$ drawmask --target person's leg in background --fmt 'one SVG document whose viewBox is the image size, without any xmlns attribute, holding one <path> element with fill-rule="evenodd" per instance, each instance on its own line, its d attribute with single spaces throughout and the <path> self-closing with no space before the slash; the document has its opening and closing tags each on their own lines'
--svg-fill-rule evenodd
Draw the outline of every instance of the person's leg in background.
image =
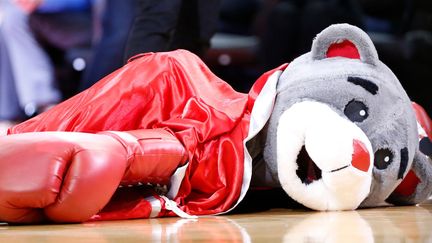
<svg viewBox="0 0 432 243">
<path fill-rule="evenodd" d="M 181 6 L 181 0 L 137 0 L 139 4 L 139 11 L 133 24 L 126 47 L 124 60 L 125 62 L 130 58 L 140 53 L 165 51 L 169 50 L 169 44 L 177 24 L 179 11 Z"/>
<path fill-rule="evenodd" d="M 262 72 L 267 71 L 287 62 L 291 62 L 298 54 L 296 43 L 297 43 L 301 25 L 300 20 L 300 9 L 294 1 L 288 0 L 283 0 L 281 1 L 269 3 L 262 8 L 260 15 L 260 28 L 258 34 L 261 40 L 259 50 L 259 54 L 261 69 Z"/>
<path fill-rule="evenodd" d="M 95 44 L 90 62 L 83 75 L 82 82 L 79 87 L 80 91 L 88 88 L 102 78 L 123 65 L 123 59 L 128 36 L 138 8 L 138 0 L 105 0 L 102 12 L 101 33 L 100 39 L 96 41 Z"/>
<path fill-rule="evenodd" d="M 20 106 L 28 117 L 32 116 L 46 107 L 59 102 L 61 98 L 60 92 L 55 88 L 54 73 L 51 61 L 48 56 L 36 41 L 28 24 L 28 14 L 8 0 L 1 0 L 0 7 L 2 14 L 2 22 L 0 26 L 5 46 L 8 52 L 11 68 L 15 83 L 16 90 Z"/>
<path fill-rule="evenodd" d="M 23 116 L 23 113 L 19 105 L 18 97 L 17 97 L 15 85 L 9 60 L 8 54 L 3 37 L 0 31 L 0 136 L 6 133 L 7 128 L 14 124 L 15 120 Z M 0 26 L 1 24 L 1 18 L 0 20 Z"/>
<path fill-rule="evenodd" d="M 182 3 L 176 28 L 169 48 L 170 50 L 179 49 L 179 48 L 188 50 L 196 54 L 201 57 L 203 57 L 205 53 L 210 47 L 210 40 L 216 32 L 218 27 L 220 0 L 184 0 Z"/>
</svg>

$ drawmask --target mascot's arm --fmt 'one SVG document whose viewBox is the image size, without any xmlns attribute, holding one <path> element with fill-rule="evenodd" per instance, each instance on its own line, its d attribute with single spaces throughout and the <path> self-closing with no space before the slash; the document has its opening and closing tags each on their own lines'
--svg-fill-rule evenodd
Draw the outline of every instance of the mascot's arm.
<svg viewBox="0 0 432 243">
<path fill-rule="evenodd" d="M 419 105 L 413 102 L 413 107 L 416 114 L 418 124 L 419 136 L 419 148 L 416 152 L 411 170 L 407 174 L 401 183 L 391 195 L 387 201 L 396 205 L 410 205 L 420 203 L 424 201 L 430 197 L 432 193 L 432 144 L 431 140 L 432 136 L 432 121 L 424 109 Z"/>
<path fill-rule="evenodd" d="M 0 139 L 0 221 L 16 223 L 35 223 L 47 221 L 60 222 L 81 222 L 89 219 L 100 211 L 110 200 L 119 185 L 128 185 L 136 183 L 164 183 L 168 182 L 175 169 L 186 162 L 185 150 L 180 142 L 171 134 L 165 130 L 158 129 L 121 132 L 106 132 L 95 134 L 72 132 L 42 132 L 26 133 L 7 136 Z"/>
</svg>

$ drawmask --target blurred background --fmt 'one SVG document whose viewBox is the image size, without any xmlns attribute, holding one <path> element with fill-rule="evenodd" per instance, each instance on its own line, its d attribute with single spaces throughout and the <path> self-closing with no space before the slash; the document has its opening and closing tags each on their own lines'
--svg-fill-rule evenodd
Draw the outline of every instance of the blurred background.
<svg viewBox="0 0 432 243">
<path fill-rule="evenodd" d="M 285 63 L 310 50 L 313 37 L 328 25 L 335 23 L 348 23 L 356 25 L 366 31 L 371 37 L 376 46 L 380 59 L 390 67 L 400 80 L 412 100 L 423 106 L 428 113 L 432 114 L 429 83 L 432 79 L 432 1 L 428 0 L 233 0 L 219 0 L 219 7 L 211 10 L 217 13 L 215 33 L 211 35 L 210 46 L 199 54 L 214 73 L 229 83 L 238 91 L 247 92 L 255 80 L 264 72 Z M 137 0 L 0 0 L 0 104 L 0 120 L 13 122 L 24 120 L 37 114 L 53 105 L 74 95 L 124 64 L 125 60 L 125 47 L 139 8 Z M 46 69 L 51 77 L 39 82 L 53 86 L 46 92 L 40 91 L 37 85 L 23 84 L 38 75 L 30 66 L 36 63 L 34 70 Z M 30 48 L 40 48 L 43 53 L 33 55 Z M 32 95 L 37 97 L 27 103 L 24 97 Z M 21 87 L 33 87 L 27 92 L 19 91 Z M 24 81 L 18 81 L 20 74 L 27 74 Z M 43 55 L 47 57 L 47 65 L 41 66 L 44 60 Z M 13 112 L 1 112 L 9 109 L 16 106 Z M 22 60 L 20 65 L 15 55 L 20 56 Z M 22 40 L 31 37 L 27 44 Z M 39 104 L 33 100 L 42 100 Z M 195 2 L 204 0 L 189 0 Z"/>
</svg>

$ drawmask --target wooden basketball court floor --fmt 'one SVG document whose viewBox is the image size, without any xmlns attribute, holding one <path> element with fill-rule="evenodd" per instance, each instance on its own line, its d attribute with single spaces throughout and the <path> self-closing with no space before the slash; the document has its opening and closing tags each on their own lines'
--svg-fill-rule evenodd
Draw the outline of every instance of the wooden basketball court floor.
<svg viewBox="0 0 432 243">
<path fill-rule="evenodd" d="M 197 241 L 208 242 L 345 242 L 358 242 L 362 243 L 377 242 L 432 242 L 432 200 L 416 206 L 392 207 L 386 207 L 370 209 L 361 209 L 354 211 L 328 212 L 319 212 L 303 210 L 277 209 L 254 213 L 204 217 L 197 219 L 167 218 L 96 222 L 91 222 L 79 224 L 66 224 L 22 226 L 0 225 L 0 242 L 57 242 L 61 243 L 84 242 L 100 243 L 119 242 L 125 243 L 136 242 L 193 242 Z"/>
</svg>

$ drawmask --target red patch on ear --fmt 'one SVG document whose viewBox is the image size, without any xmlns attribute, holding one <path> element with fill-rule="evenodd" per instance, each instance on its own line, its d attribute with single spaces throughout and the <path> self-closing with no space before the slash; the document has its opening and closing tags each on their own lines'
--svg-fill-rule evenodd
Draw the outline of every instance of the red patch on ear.
<svg viewBox="0 0 432 243">
<path fill-rule="evenodd" d="M 412 195 L 415 191 L 417 186 L 421 181 L 411 169 L 407 174 L 406 176 L 395 190 L 394 193 L 398 194 L 399 195 L 408 197 L 408 196 Z"/>
<path fill-rule="evenodd" d="M 360 59 L 360 55 L 357 48 L 356 47 L 353 43 L 347 40 L 342 41 L 344 42 L 338 43 L 332 43 L 327 51 L 326 55 L 328 58 L 333 57 L 342 57 L 354 59 Z"/>
</svg>

